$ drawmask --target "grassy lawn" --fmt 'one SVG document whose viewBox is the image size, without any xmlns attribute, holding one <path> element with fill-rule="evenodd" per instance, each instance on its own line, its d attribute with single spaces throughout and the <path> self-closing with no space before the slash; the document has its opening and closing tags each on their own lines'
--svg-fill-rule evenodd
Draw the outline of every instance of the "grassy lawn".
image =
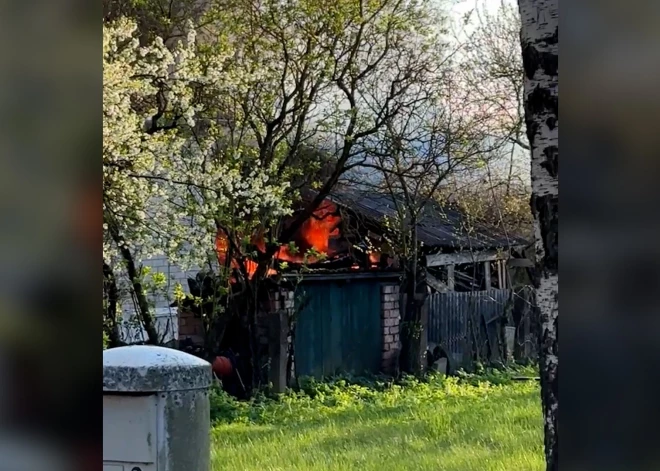
<svg viewBox="0 0 660 471">
<path fill-rule="evenodd" d="M 410 380 L 400 385 L 377 385 L 369 387 L 347 384 L 340 380 L 323 384 L 308 384 L 304 392 L 287 394 L 276 401 L 262 400 L 252 404 L 238 403 L 223 396 L 214 397 L 214 415 L 220 419 L 213 428 L 212 449 L 212 470 L 264 471 L 269 470 L 379 470 L 473 470 L 530 471 L 543 469 L 541 408 L 538 382 L 511 382 L 503 375 L 491 382 L 475 377 L 458 380 L 454 378 L 424 382 Z"/>
</svg>

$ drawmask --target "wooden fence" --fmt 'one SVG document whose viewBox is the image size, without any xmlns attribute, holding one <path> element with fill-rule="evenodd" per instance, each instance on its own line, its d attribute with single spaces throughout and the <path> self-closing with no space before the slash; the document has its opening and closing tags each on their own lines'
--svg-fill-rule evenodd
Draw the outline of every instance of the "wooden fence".
<svg viewBox="0 0 660 471">
<path fill-rule="evenodd" d="M 487 291 L 434 293 L 429 298 L 429 308 L 427 334 L 428 343 L 440 345 L 448 355 L 451 368 L 470 368 L 474 361 L 502 361 L 506 352 L 504 344 L 504 326 L 516 319 L 518 328 L 516 343 L 529 343 L 532 337 L 531 324 L 528 318 L 532 310 L 527 308 L 526 322 L 520 322 L 526 313 L 513 313 L 514 309 L 523 304 L 515 302 L 520 293 L 509 290 L 492 289 Z M 533 345 L 515 349 L 517 358 L 532 357 L 535 350 Z"/>
</svg>

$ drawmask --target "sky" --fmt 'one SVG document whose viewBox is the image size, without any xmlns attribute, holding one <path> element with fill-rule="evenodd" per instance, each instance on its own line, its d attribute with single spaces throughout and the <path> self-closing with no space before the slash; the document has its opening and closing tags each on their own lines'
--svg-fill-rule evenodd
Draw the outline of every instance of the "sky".
<svg viewBox="0 0 660 471">
<path fill-rule="evenodd" d="M 464 31 L 469 32 L 470 26 L 474 27 L 477 19 L 474 15 L 473 20 L 469 25 L 463 25 L 463 18 L 465 14 L 477 7 L 480 11 L 486 11 L 490 13 L 495 13 L 502 3 L 508 5 L 517 7 L 517 0 L 435 0 L 444 8 L 448 8 L 450 20 L 453 23 L 451 27 L 452 31 L 448 38 L 451 41 L 457 41 L 456 37 L 461 38 L 460 31 Z M 515 173 L 519 175 L 525 182 L 529 182 L 529 153 L 521 148 L 516 146 L 512 146 L 514 150 L 514 163 Z M 508 158 L 504 158 L 501 162 L 492 164 L 491 171 L 498 173 L 503 172 L 508 173 L 508 168 L 509 162 Z M 360 171 L 361 177 L 367 178 L 367 174 L 373 173 L 373 171 L 362 169 Z"/>
<path fill-rule="evenodd" d="M 443 4 L 450 2 L 454 4 L 450 9 L 450 16 L 457 26 L 460 26 L 462 19 L 466 13 L 476 8 L 482 11 L 486 11 L 494 14 L 502 3 L 515 6 L 517 5 L 517 0 L 437 0 Z M 472 21 L 472 25 L 468 24 L 464 29 L 469 30 L 470 26 L 474 27 L 474 21 Z"/>
<path fill-rule="evenodd" d="M 517 4 L 516 0 L 455 0 L 455 4 L 452 10 L 456 13 L 463 14 L 478 5 L 492 12 L 496 10 L 502 2 L 513 5 Z"/>
</svg>

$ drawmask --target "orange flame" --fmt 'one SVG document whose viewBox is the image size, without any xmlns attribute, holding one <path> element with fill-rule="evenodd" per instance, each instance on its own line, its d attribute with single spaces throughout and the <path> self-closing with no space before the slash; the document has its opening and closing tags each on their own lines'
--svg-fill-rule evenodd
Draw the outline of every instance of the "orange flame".
<svg viewBox="0 0 660 471">
<path fill-rule="evenodd" d="M 339 226 L 341 222 L 341 218 L 338 214 L 336 205 L 328 201 L 324 201 L 314 212 L 312 216 L 304 222 L 294 237 L 293 241 L 296 248 L 295 252 L 291 252 L 289 245 L 283 245 L 279 250 L 276 256 L 277 259 L 296 263 L 303 263 L 305 260 L 305 255 L 311 250 L 325 254 L 329 257 L 336 255 L 330 246 L 330 239 L 339 237 Z M 316 257 L 308 257 L 306 262 L 313 263 L 319 261 Z"/>
<path fill-rule="evenodd" d="M 226 266 L 227 254 L 229 243 L 226 235 L 223 230 L 218 230 L 215 241 L 215 246 L 218 258 L 218 261 L 221 266 Z M 257 263 L 251 260 L 245 260 L 245 267 L 248 273 L 249 277 L 253 276 L 257 269 Z M 231 268 L 239 269 L 239 266 L 237 260 L 231 260 Z M 266 275 L 270 276 L 276 273 L 274 269 L 269 269 Z M 236 280 L 232 278 L 232 282 Z"/>
<path fill-rule="evenodd" d="M 339 238 L 341 219 L 339 215 L 337 206 L 333 203 L 326 200 L 313 212 L 312 216 L 303 223 L 293 238 L 294 251 L 288 244 L 281 245 L 274 259 L 284 262 L 301 263 L 315 263 L 320 261 L 318 257 L 306 256 L 309 250 L 313 250 L 331 258 L 337 255 L 338 249 L 334 247 L 332 241 Z M 215 244 L 219 263 L 225 267 L 229 244 L 226 236 L 223 231 L 218 231 Z M 259 251 L 266 252 L 264 233 L 253 234 L 252 241 Z M 375 252 L 369 255 L 370 266 L 377 266 L 381 255 Z M 257 264 L 252 261 L 246 261 L 246 268 L 251 277 L 256 270 Z M 238 264 L 234 259 L 230 265 L 238 269 Z M 268 275 L 275 274 L 275 270 L 270 268 Z M 354 265 L 351 269 L 360 269 L 359 265 Z"/>
</svg>

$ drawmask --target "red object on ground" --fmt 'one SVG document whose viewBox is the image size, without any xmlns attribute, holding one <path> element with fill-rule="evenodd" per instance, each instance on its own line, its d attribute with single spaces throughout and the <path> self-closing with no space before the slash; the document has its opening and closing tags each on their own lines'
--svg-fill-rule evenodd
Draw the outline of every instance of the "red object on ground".
<svg viewBox="0 0 660 471">
<path fill-rule="evenodd" d="M 214 360 L 212 364 L 212 368 L 214 373 L 219 377 L 226 376 L 230 375 L 232 373 L 233 369 L 230 359 L 226 357 L 222 356 L 217 356 Z"/>
</svg>

